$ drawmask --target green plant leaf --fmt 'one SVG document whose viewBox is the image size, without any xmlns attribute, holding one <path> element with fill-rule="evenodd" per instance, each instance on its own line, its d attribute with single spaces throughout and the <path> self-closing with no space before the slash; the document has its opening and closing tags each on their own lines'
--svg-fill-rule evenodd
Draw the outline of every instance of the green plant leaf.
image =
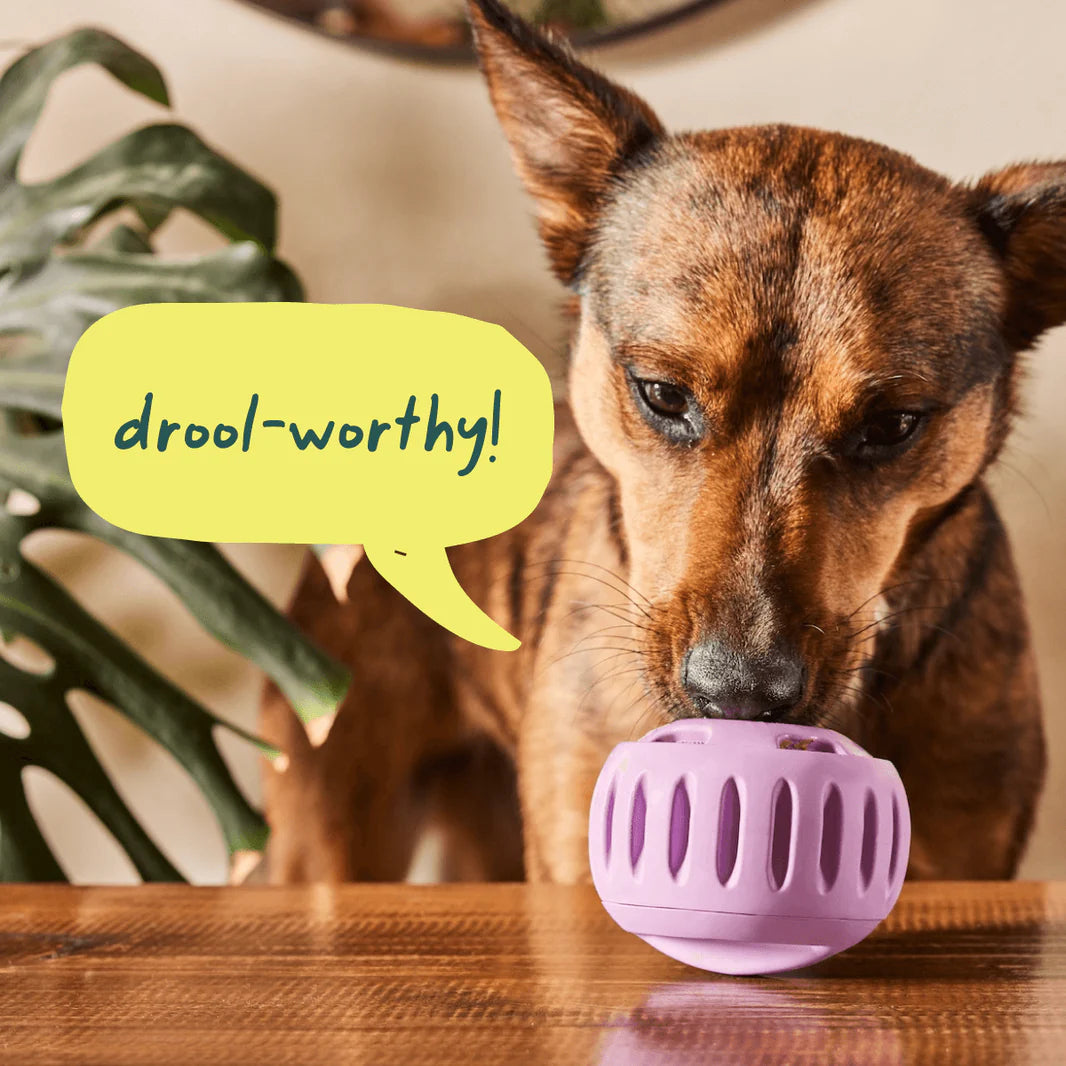
<svg viewBox="0 0 1066 1066">
<path fill-rule="evenodd" d="M 17 779 L 23 766 L 40 765 L 68 784 L 97 816 L 131 858 L 135 868 L 144 880 L 181 881 L 181 875 L 133 816 L 99 762 L 66 701 L 66 686 L 76 687 L 66 663 L 60 664 L 51 675 L 42 676 L 23 671 L 0 659 L 0 688 L 7 701 L 17 705 L 32 727 L 28 738 L 17 739 L 0 736 L 0 791 L 12 773 Z M 5 861 L 15 864 L 14 854 L 29 856 L 21 860 L 46 873 L 46 864 L 36 826 L 21 825 L 14 839 L 25 841 L 8 859 L 0 841 L 0 880 L 21 880 L 5 868 Z M 0 834 L 3 830 L 6 819 L 0 819 Z"/>
<path fill-rule="evenodd" d="M 251 240 L 272 249 L 275 239 L 275 203 L 270 191 L 206 145 L 194 133 L 178 125 L 160 124 L 136 130 L 60 177 L 44 183 L 26 186 L 13 179 L 0 192 L 0 269 L 19 262 L 33 262 L 49 254 L 54 247 L 117 206 L 132 203 L 159 205 L 165 211 L 178 206 L 195 213 L 232 240 Z"/>
<path fill-rule="evenodd" d="M 27 801 L 21 779 L 21 772 L 26 764 L 20 746 L 10 738 L 0 734 L 0 881 L 65 881 L 66 876 L 37 826 Z"/>
<path fill-rule="evenodd" d="M 156 302 L 203 302 L 263 300 L 298 300 L 303 296 L 298 282 L 290 270 L 253 243 L 241 242 L 210 254 L 178 260 L 163 260 L 151 255 L 94 250 L 57 256 L 34 266 L 0 275 L 0 335 L 28 335 L 32 342 L 28 354 L 8 356 L 0 365 L 12 375 L 11 381 L 0 380 L 0 403 L 7 405 L 4 386 L 27 388 L 27 372 L 64 373 L 71 351 L 84 330 L 101 316 L 126 305 Z M 54 379 L 48 386 L 54 394 Z"/>
<path fill-rule="evenodd" d="M 276 238 L 276 205 L 271 191 L 204 143 L 191 131 L 176 124 L 160 124 L 133 131 L 57 179 L 28 186 L 18 181 L 18 167 L 23 151 L 55 79 L 66 70 L 88 61 L 101 65 L 125 85 L 162 104 L 169 102 L 162 76 L 151 62 L 111 35 L 97 29 L 83 29 L 35 49 L 11 66 L 0 79 L 0 269 L 48 257 L 56 244 L 74 237 L 78 231 L 119 206 L 131 205 L 151 232 L 178 206 L 197 214 L 231 239 L 251 240 L 271 250 Z"/>
<path fill-rule="evenodd" d="M 162 578 L 209 633 L 263 669 L 278 685 L 302 720 L 309 720 L 331 712 L 343 697 L 349 680 L 347 672 L 309 642 L 210 544 L 141 536 L 109 524 L 85 505 L 70 482 L 61 432 L 31 436 L 0 435 L 0 488 L 20 487 L 38 499 L 40 512 L 23 520 L 28 529 L 55 526 L 85 532 L 124 551 Z"/>
<path fill-rule="evenodd" d="M 262 668 L 280 687 L 304 720 L 333 712 L 349 681 L 346 671 L 303 637 L 212 545 L 143 537 L 111 526 L 84 505 L 70 483 L 60 423 L 63 380 L 71 351 L 85 328 L 118 307 L 151 302 L 301 300 L 302 290 L 294 274 L 273 256 L 276 204 L 268 189 L 182 126 L 158 124 L 134 131 L 56 179 L 29 186 L 18 182 L 18 163 L 55 78 L 80 63 L 97 62 L 128 88 L 166 104 L 165 82 L 154 64 L 106 32 L 84 28 L 27 53 L 0 77 L 0 634 L 24 636 L 42 646 L 56 661 L 51 674 L 37 676 L 0 659 L 0 695 L 31 722 L 27 738 L 0 736 L 0 879 L 60 879 L 65 875 L 33 819 L 20 776 L 27 765 L 43 766 L 74 789 L 127 852 L 143 879 L 174 880 L 181 875 L 125 805 L 69 709 L 69 694 L 81 688 L 105 700 L 166 748 L 194 779 L 214 811 L 231 853 L 264 847 L 267 826 L 236 786 L 213 738 L 222 725 L 270 752 L 266 745 L 217 717 L 156 671 L 22 554 L 22 541 L 32 531 L 53 526 L 89 534 L 122 550 L 161 577 L 209 632 Z M 151 234 L 177 208 L 197 214 L 234 243 L 212 254 L 166 259 L 153 254 Z M 81 246 L 87 226 L 123 207 L 135 223 L 116 223 L 89 247 Z M 36 514 L 8 514 L 2 502 L 17 487 L 40 503 Z"/>
<path fill-rule="evenodd" d="M 12 515 L 0 515 L 0 625 L 32 640 L 50 654 L 57 662 L 57 677 L 64 694 L 78 687 L 105 699 L 168 750 L 198 784 L 216 815 L 230 851 L 262 848 L 266 838 L 266 825 L 240 792 L 218 750 L 212 735 L 215 725 L 236 728 L 215 716 L 150 667 L 144 660 L 83 609 L 65 590 L 22 556 L 18 547 L 31 525 Z M 28 714 L 32 731 L 35 721 Z"/>
<path fill-rule="evenodd" d="M 93 28 L 83 28 L 34 49 L 10 66 L 0 80 L 0 182 L 15 178 L 21 155 L 43 108 L 52 84 L 60 74 L 78 65 L 92 63 L 100 66 L 128 88 L 164 105 L 169 103 L 166 85 L 158 68 L 148 59 L 105 31 Z"/>
</svg>

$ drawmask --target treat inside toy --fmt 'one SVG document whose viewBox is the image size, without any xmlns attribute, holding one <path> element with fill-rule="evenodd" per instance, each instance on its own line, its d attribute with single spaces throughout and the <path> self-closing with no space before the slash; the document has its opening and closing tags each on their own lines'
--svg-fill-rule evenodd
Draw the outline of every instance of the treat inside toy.
<svg viewBox="0 0 1066 1066">
<path fill-rule="evenodd" d="M 589 847 L 593 878 L 606 909 L 622 927 L 678 960 L 723 973 L 768 973 L 808 965 L 859 942 L 888 914 L 901 888 L 909 845 L 909 814 L 900 778 L 890 763 L 872 758 L 845 736 L 822 729 L 785 729 L 774 723 L 692 719 L 655 730 L 640 741 L 619 745 L 605 763 L 595 790 L 590 817 Z"/>
<path fill-rule="evenodd" d="M 778 738 L 778 747 L 785 750 L 796 750 L 828 752 L 841 754 L 842 750 L 839 746 L 826 739 L 809 736 L 801 736 L 785 735 Z"/>
</svg>

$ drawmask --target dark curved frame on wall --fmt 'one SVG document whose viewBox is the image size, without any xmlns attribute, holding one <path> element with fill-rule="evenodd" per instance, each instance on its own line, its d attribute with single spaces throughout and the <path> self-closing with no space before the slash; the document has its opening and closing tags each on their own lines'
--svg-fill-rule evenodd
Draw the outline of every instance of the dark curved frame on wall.
<svg viewBox="0 0 1066 1066">
<path fill-rule="evenodd" d="M 475 56 L 469 38 L 463 44 L 454 46 L 435 46 L 412 42 L 393 41 L 362 34 L 340 35 L 332 33 L 318 25 L 312 19 L 280 11 L 257 0 L 241 0 L 245 4 L 288 23 L 299 26 L 333 41 L 401 58 L 438 63 L 458 64 L 472 62 Z M 599 30 L 581 31 L 569 36 L 570 44 L 579 49 L 603 45 L 626 40 L 664 28 L 706 9 L 719 6 L 729 0 L 688 0 L 669 10 L 632 22 Z"/>
</svg>

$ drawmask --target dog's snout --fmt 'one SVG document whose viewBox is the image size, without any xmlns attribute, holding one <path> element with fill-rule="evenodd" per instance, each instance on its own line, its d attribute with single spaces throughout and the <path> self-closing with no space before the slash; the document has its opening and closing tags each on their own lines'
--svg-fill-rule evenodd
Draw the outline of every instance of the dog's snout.
<svg viewBox="0 0 1066 1066">
<path fill-rule="evenodd" d="M 685 690 L 698 713 L 707 717 L 775 721 L 782 719 L 802 698 L 806 681 L 806 669 L 802 658 L 792 649 L 778 648 L 759 656 L 746 655 L 713 638 L 697 644 L 686 654 L 682 668 L 682 680 Z"/>
</svg>

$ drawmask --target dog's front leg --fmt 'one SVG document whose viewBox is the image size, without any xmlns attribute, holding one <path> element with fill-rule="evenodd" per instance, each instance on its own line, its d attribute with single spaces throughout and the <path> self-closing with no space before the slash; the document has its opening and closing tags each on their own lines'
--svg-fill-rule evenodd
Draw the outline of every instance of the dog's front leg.
<svg viewBox="0 0 1066 1066">
<path fill-rule="evenodd" d="M 286 754 L 281 764 L 265 769 L 266 814 L 272 831 L 269 849 L 270 878 L 273 882 L 366 880 L 395 881 L 405 877 L 425 812 L 418 781 L 420 769 L 454 746 L 457 726 L 443 631 L 392 590 L 369 565 L 357 565 L 347 587 L 348 601 L 339 602 L 317 560 L 310 558 L 291 610 L 291 618 L 317 643 L 351 667 L 352 685 L 325 739 L 306 731 L 282 696 L 271 686 L 262 707 L 261 734 Z"/>
<path fill-rule="evenodd" d="M 578 664 L 576 656 L 564 657 L 540 674 L 540 684 L 534 691 L 518 729 L 517 748 L 518 788 L 523 821 L 527 880 L 569 884 L 589 882 L 588 821 L 593 791 L 604 762 L 617 743 L 639 738 L 643 733 L 669 720 L 667 714 L 648 696 L 642 677 L 630 667 L 610 669 L 618 660 L 616 651 L 612 660 L 603 661 L 602 652 L 590 652 L 593 664 Z"/>
<path fill-rule="evenodd" d="M 1014 877 L 1029 836 L 1044 774 L 1044 744 L 1037 684 L 1027 648 L 1012 662 L 1000 660 L 975 678 L 972 671 L 958 670 L 948 655 L 936 665 L 937 681 L 928 691 L 902 686 L 892 699 L 898 713 L 893 723 L 893 753 L 908 793 L 912 816 L 912 844 L 908 876 L 926 879 L 1002 879 Z"/>
<path fill-rule="evenodd" d="M 523 820 L 526 874 L 528 880 L 566 884 L 584 883 L 590 880 L 588 853 L 588 814 L 596 778 L 611 748 L 568 721 L 559 704 L 554 707 L 534 706 L 525 714 L 518 740 L 519 794 Z"/>
<path fill-rule="evenodd" d="M 929 601 L 918 600 L 898 610 L 905 622 L 889 635 L 889 646 L 895 643 L 896 657 L 886 656 L 876 677 L 888 678 L 877 705 L 868 706 L 868 720 L 881 720 L 880 737 L 871 738 L 871 750 L 895 761 L 908 793 L 912 817 L 911 877 L 943 879 L 1013 878 L 1028 838 L 1045 771 L 1045 752 L 1039 691 L 1021 593 L 1004 530 L 988 497 L 976 495 L 972 504 L 944 529 L 943 544 L 927 552 L 928 572 L 944 576 L 936 582 L 912 582 L 906 587 L 928 591 Z M 935 590 L 947 587 L 955 594 L 945 606 Z"/>
</svg>

